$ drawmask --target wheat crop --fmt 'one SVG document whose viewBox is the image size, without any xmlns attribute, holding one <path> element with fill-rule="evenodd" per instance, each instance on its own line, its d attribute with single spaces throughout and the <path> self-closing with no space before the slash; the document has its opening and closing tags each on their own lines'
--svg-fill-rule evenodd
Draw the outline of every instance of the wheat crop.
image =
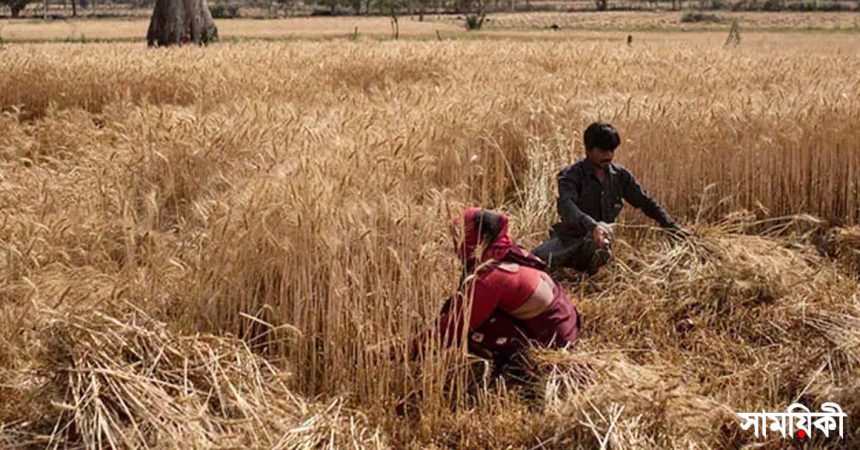
<svg viewBox="0 0 860 450">
<path fill-rule="evenodd" d="M 0 445 L 42 447 L 467 448 L 735 448 L 759 443 L 740 429 L 733 411 L 781 410 L 798 398 L 811 406 L 837 400 L 851 417 L 860 417 L 860 302 L 857 265 L 860 204 L 860 61 L 850 34 L 825 43 L 811 35 L 789 38 L 798 45 L 776 49 L 762 43 L 729 50 L 709 42 L 652 42 L 637 48 L 603 41 L 532 42 L 488 41 L 238 43 L 153 51 L 130 44 L 0 46 L 0 383 Z M 448 222 L 466 204 L 501 209 L 511 215 L 514 235 L 527 247 L 539 243 L 554 220 L 555 172 L 581 155 L 581 129 L 596 119 L 612 121 L 623 134 L 618 157 L 694 236 L 675 244 L 631 212 L 624 213 L 616 261 L 593 279 L 564 282 L 585 317 L 585 335 L 574 353 L 534 352 L 522 381 L 495 380 L 461 349 L 434 349 L 420 362 L 404 358 L 411 336 L 431 324 L 443 300 L 455 290 L 458 277 Z M 846 439 L 860 439 L 855 422 L 849 422 Z"/>
</svg>

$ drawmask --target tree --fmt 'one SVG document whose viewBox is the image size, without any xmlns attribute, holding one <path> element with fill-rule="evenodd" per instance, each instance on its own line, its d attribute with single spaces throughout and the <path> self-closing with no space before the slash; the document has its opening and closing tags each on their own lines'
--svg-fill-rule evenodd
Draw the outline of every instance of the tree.
<svg viewBox="0 0 860 450">
<path fill-rule="evenodd" d="M 417 0 L 413 1 L 417 4 L 419 19 L 419 21 L 424 21 L 424 17 L 427 13 L 429 9 L 433 7 L 433 0 Z"/>
<path fill-rule="evenodd" d="M 378 0 L 377 5 L 381 12 L 390 16 L 391 22 L 392 32 L 394 39 L 399 39 L 399 16 L 408 5 L 405 0 Z"/>
<path fill-rule="evenodd" d="M 596 8 L 599 11 L 603 11 L 607 10 L 608 4 L 608 0 L 595 0 Z"/>
<path fill-rule="evenodd" d="M 277 16 L 277 10 L 286 10 L 286 14 L 292 16 L 296 5 L 296 0 L 272 0 L 269 6 L 270 16 Z"/>
<path fill-rule="evenodd" d="M 465 2 L 465 7 L 468 12 L 465 17 L 467 30 L 477 30 L 481 29 L 486 19 L 486 8 L 484 0 L 469 0 Z"/>
<path fill-rule="evenodd" d="M 343 1 L 341 0 L 318 0 L 318 4 L 325 7 L 329 10 L 329 14 L 333 16 L 337 14 L 338 7 L 342 5 Z"/>
<path fill-rule="evenodd" d="M 0 0 L 0 3 L 9 7 L 11 11 L 11 17 L 15 18 L 19 17 L 20 12 L 24 9 L 29 2 L 29 0 Z"/>
<path fill-rule="evenodd" d="M 188 43 L 194 43 L 200 45 L 211 43 L 217 40 L 218 34 L 206 0 L 157 0 L 153 12 L 147 35 L 148 46 L 163 46 L 180 45 Z"/>
</svg>

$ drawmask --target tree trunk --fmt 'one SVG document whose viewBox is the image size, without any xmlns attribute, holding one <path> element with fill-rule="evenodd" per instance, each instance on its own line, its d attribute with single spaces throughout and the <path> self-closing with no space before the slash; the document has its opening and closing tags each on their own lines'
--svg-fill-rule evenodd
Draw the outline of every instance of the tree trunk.
<svg viewBox="0 0 860 450">
<path fill-rule="evenodd" d="M 156 2 L 147 34 L 147 41 L 149 46 L 161 46 L 182 45 L 188 43 L 194 43 L 200 45 L 211 43 L 217 40 L 218 34 L 206 0 L 156 0 Z"/>
<path fill-rule="evenodd" d="M 77 13 L 76 0 L 71 0 L 72 12 L 73 17 L 77 17 Z"/>
</svg>

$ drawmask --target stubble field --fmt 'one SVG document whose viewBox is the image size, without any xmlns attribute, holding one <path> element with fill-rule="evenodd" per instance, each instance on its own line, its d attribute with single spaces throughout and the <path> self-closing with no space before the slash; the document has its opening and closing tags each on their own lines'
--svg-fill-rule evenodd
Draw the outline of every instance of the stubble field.
<svg viewBox="0 0 860 450">
<path fill-rule="evenodd" d="M 855 35 L 751 35 L 737 48 L 723 48 L 717 37 L 706 35 L 624 44 L 614 40 L 253 42 L 153 51 L 136 44 L 21 44 L 0 46 L 0 324 L 0 447 L 163 448 L 695 448 L 784 447 L 778 434 L 762 441 L 739 429 L 738 411 L 781 411 L 796 400 L 816 409 L 824 401 L 838 402 L 848 415 L 843 446 L 860 440 L 860 229 L 860 56 Z M 524 380 L 490 379 L 462 349 L 434 350 L 421 362 L 403 358 L 410 337 L 429 324 L 458 279 L 448 222 L 466 204 L 500 209 L 511 215 L 514 234 L 529 248 L 539 242 L 554 219 L 555 172 L 580 156 L 581 129 L 596 118 L 614 122 L 624 138 L 618 157 L 694 236 L 675 243 L 628 210 L 618 231 L 617 259 L 594 279 L 564 281 L 584 316 L 584 337 L 574 352 L 534 352 Z M 816 436 L 810 446 L 837 446 L 839 441 Z"/>
</svg>

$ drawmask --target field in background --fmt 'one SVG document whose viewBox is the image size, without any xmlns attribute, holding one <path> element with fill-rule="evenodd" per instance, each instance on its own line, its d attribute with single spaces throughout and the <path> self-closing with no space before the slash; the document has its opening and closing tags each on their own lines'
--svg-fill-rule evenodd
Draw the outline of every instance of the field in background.
<svg viewBox="0 0 860 450">
<path fill-rule="evenodd" d="M 722 33 L 724 40 L 733 19 L 739 20 L 743 33 L 761 31 L 812 30 L 854 32 L 860 30 L 860 15 L 849 13 L 735 13 L 718 11 L 713 13 L 720 19 L 719 23 L 698 22 L 694 23 L 681 22 L 682 12 L 611 12 L 490 14 L 485 31 L 465 33 L 463 18 L 450 15 L 427 15 L 424 21 L 418 21 L 416 16 L 403 16 L 400 20 L 400 36 L 406 38 L 437 38 L 437 31 L 445 38 L 473 37 L 478 38 L 523 37 L 553 40 L 612 35 L 616 32 L 657 31 L 667 32 L 710 31 Z M 390 17 L 301 17 L 269 20 L 263 19 L 225 19 L 216 21 L 221 39 L 282 39 L 341 38 L 352 37 L 357 26 L 360 35 L 387 39 L 393 36 Z M 40 20 L 0 20 L 0 39 L 7 42 L 80 41 L 95 40 L 104 41 L 117 40 L 144 41 L 148 24 L 148 18 L 139 17 L 132 19 L 75 19 L 44 22 Z M 701 36 L 681 36 L 651 33 L 645 39 L 663 38 L 687 40 L 698 40 Z M 555 23 L 561 30 L 553 32 L 546 29 Z"/>
<path fill-rule="evenodd" d="M 682 20 L 685 13 L 674 11 L 638 12 L 633 11 L 568 13 L 537 12 L 533 13 L 507 13 L 492 15 L 488 28 L 493 29 L 514 29 L 545 28 L 555 24 L 563 29 L 586 30 L 677 31 L 729 29 L 733 20 L 737 20 L 744 31 L 774 31 L 827 30 L 856 31 L 860 30 L 860 15 L 849 13 L 734 12 L 723 11 L 706 11 L 704 15 L 716 17 L 717 21 L 686 22 Z"/>
<path fill-rule="evenodd" d="M 793 15 L 844 13 L 850 14 L 858 10 L 858 2 L 854 0 L 783 0 L 736 2 L 729 3 L 719 0 L 705 0 L 682 2 L 667 0 L 650 1 L 632 0 L 607 0 L 604 12 L 599 12 L 595 0 L 496 0 L 484 2 L 486 11 L 493 14 L 500 13 L 528 14 L 535 13 L 584 13 L 613 14 L 619 12 L 634 14 L 645 14 L 658 13 L 679 15 L 683 12 L 705 12 L 730 14 L 749 12 L 776 15 L 786 13 Z M 275 19 L 289 17 L 328 16 L 387 16 L 385 3 L 375 2 L 358 4 L 342 1 L 314 0 L 293 1 L 283 0 L 267 3 L 263 3 L 253 0 L 217 0 L 208 3 L 214 14 L 226 13 L 225 18 Z M 76 0 L 77 9 L 72 9 L 72 2 L 48 0 L 47 17 L 53 19 L 87 18 L 92 19 L 150 17 L 155 0 Z M 465 14 L 470 6 L 466 4 L 444 0 L 426 0 L 421 2 L 402 3 L 399 8 L 404 15 L 419 15 L 422 7 L 425 15 L 449 14 L 460 15 Z M 44 2 L 30 2 L 19 13 L 19 17 L 40 19 L 45 17 Z M 0 6 L 0 18 L 9 18 L 12 12 L 8 7 Z M 229 3 L 234 9 L 225 8 Z"/>
<path fill-rule="evenodd" d="M 225 39 L 251 38 L 256 39 L 322 38 L 352 37 L 357 26 L 360 36 L 370 35 L 378 37 L 393 36 L 389 17 L 340 17 L 336 18 L 316 17 L 270 20 L 244 19 L 216 20 L 220 38 Z M 125 40 L 144 41 L 150 20 L 138 18 L 129 20 L 117 19 L 76 20 L 44 22 L 38 21 L 0 21 L 0 38 L 10 42 L 20 41 L 105 40 Z M 461 32 L 463 27 L 452 24 L 424 22 L 405 19 L 400 22 L 400 35 L 404 37 L 436 37 L 436 30 L 444 33 Z"/>
<path fill-rule="evenodd" d="M 770 34 L 745 37 L 740 48 L 723 48 L 721 34 L 652 34 L 630 46 L 589 33 L 564 41 L 255 42 L 151 51 L 137 43 L 3 45 L 0 54 L 0 324 L 0 444 L 181 447 L 238 447 L 551 448 L 737 448 L 757 442 L 740 430 L 734 411 L 780 411 L 798 399 L 811 408 L 835 400 L 849 413 L 846 442 L 860 440 L 860 296 L 860 228 L 860 57 L 855 34 Z M 584 338 L 576 351 L 532 354 L 526 379 L 508 386 L 487 378 L 462 350 L 431 350 L 432 358 L 412 362 L 403 358 L 410 336 L 429 324 L 458 279 L 447 221 L 465 205 L 478 204 L 510 213 L 515 234 L 529 247 L 539 242 L 554 219 L 555 172 L 580 156 L 581 129 L 596 118 L 613 121 L 624 138 L 618 157 L 696 236 L 674 245 L 642 224 L 641 215 L 626 212 L 614 263 L 592 280 L 565 282 L 584 315 Z M 785 442 L 771 435 L 772 448 Z"/>
</svg>

